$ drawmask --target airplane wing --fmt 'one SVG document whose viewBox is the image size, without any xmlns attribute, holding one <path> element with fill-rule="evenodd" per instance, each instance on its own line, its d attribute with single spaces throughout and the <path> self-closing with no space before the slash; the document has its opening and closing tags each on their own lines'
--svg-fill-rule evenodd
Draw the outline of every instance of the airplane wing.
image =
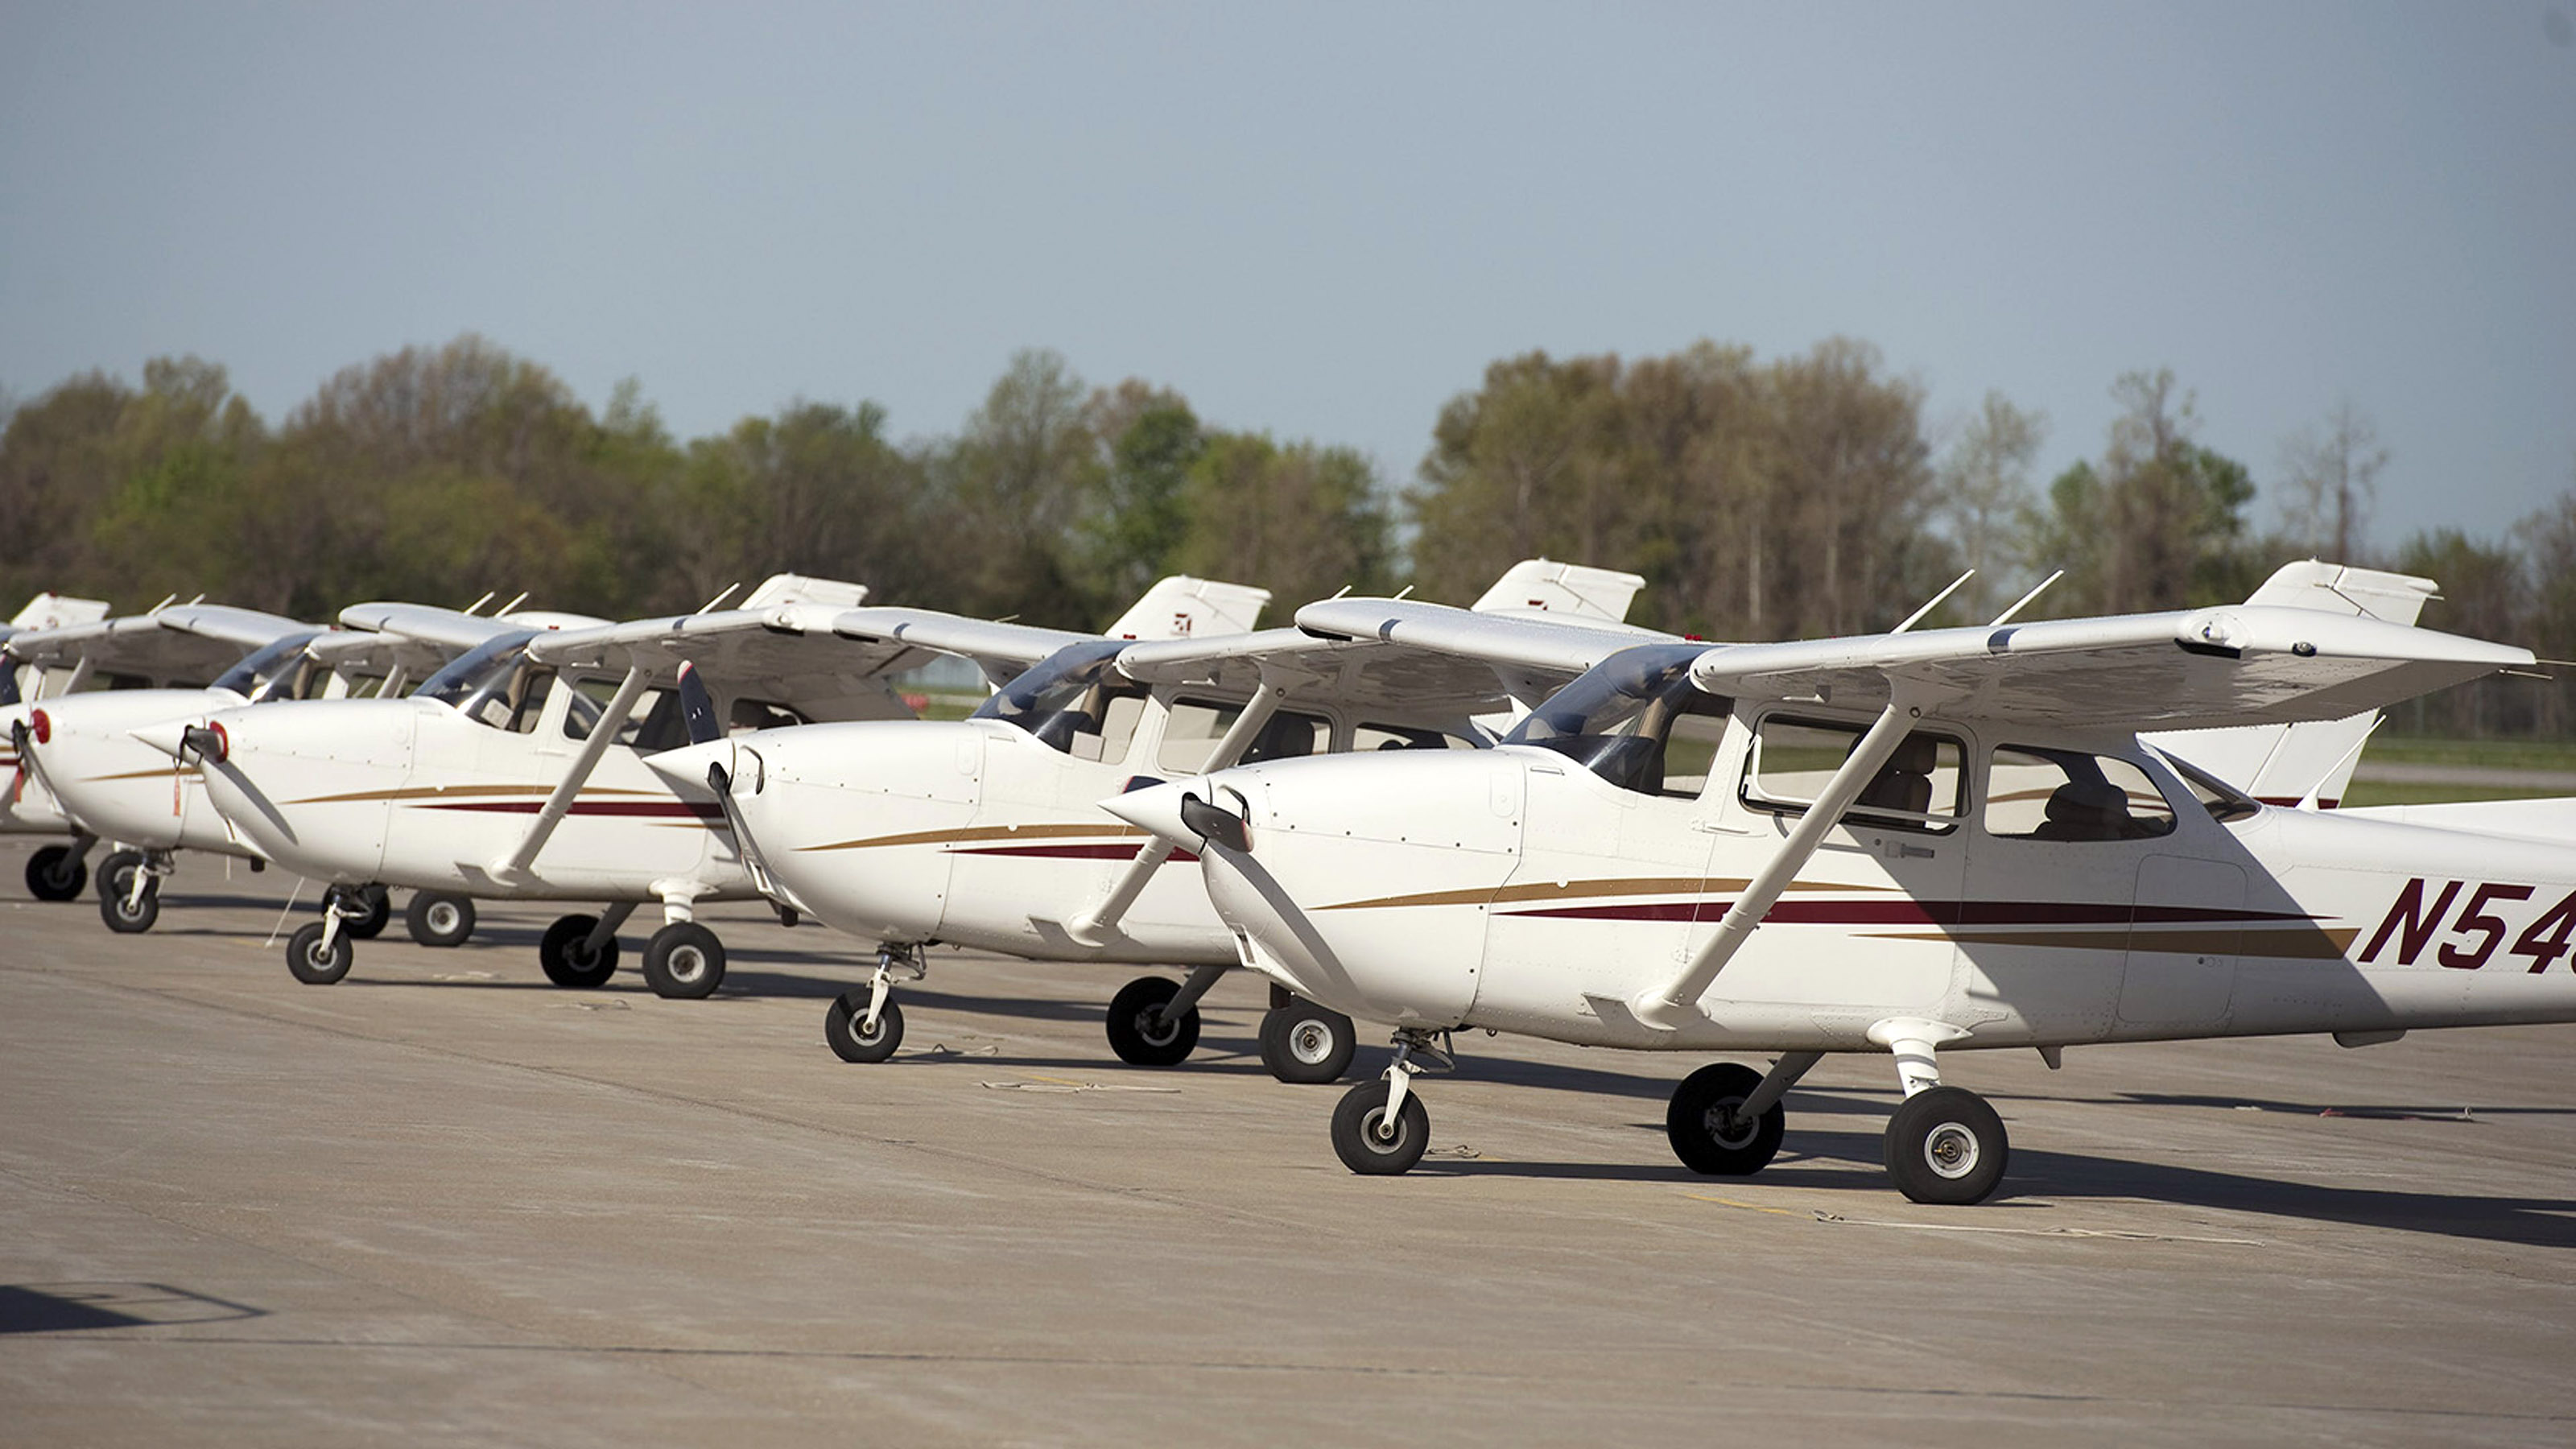
<svg viewBox="0 0 2576 1449">
<path fill-rule="evenodd" d="M 2530 651 L 2369 618 L 2266 605 L 2235 605 L 2189 611 L 1796 642 L 1728 645 L 1710 648 L 1692 665 L 1693 680 L 1711 694 L 1772 699 L 1814 699 L 1871 709 L 1885 706 L 1894 680 L 1915 686 L 1945 715 L 2071 725 L 2203 727 L 2337 719 L 2500 670 L 2533 665 Z"/>
<path fill-rule="evenodd" d="M 20 632 L 2 645 L 11 659 L 48 668 L 75 668 L 86 658 L 91 672 L 134 675 L 181 683 L 203 684 L 219 676 L 246 655 L 288 634 L 308 630 L 311 626 L 259 611 L 220 605 L 193 604 L 168 607 L 151 613 Z"/>
<path fill-rule="evenodd" d="M 937 611 L 894 607 L 842 610 L 831 623 L 832 633 L 856 647 L 883 652 L 887 662 L 875 667 L 884 672 L 900 671 L 927 662 L 933 654 L 957 655 L 973 661 L 997 688 L 1065 646 L 1097 637 L 1081 633 L 1006 622 L 981 620 Z"/>
<path fill-rule="evenodd" d="M 532 628 L 554 630 L 603 626 L 608 622 L 591 616 L 534 611 L 501 616 L 482 616 L 439 606 L 381 600 L 349 606 L 338 615 L 341 628 L 322 635 L 307 645 L 306 654 L 331 669 L 368 673 L 399 671 L 409 679 L 425 678 L 452 659 L 500 635 Z"/>
<path fill-rule="evenodd" d="M 904 717 L 907 713 L 883 678 L 912 652 L 908 646 L 858 648 L 834 632 L 835 622 L 848 611 L 832 601 L 803 601 L 542 632 L 528 643 L 529 657 L 542 664 L 644 674 L 647 685 L 671 687 L 684 660 L 737 695 L 748 693 L 791 706 L 815 721 Z M 526 619 L 512 615 L 507 622 L 525 628 Z"/>
</svg>

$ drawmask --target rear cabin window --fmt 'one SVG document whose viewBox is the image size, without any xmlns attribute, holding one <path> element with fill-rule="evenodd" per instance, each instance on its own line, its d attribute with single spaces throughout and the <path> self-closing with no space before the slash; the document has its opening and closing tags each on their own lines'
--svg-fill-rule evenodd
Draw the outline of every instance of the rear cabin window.
<svg viewBox="0 0 2576 1449">
<path fill-rule="evenodd" d="M 1987 834 L 1999 838 L 2062 842 L 2112 841 L 2154 838 L 2171 833 L 2177 824 L 2173 810 L 2142 769 L 2125 760 L 2077 751 L 2010 746 L 1994 750 L 1989 776 L 1984 821 Z"/>
<path fill-rule="evenodd" d="M 727 733 L 731 734 L 801 725 L 809 722 L 803 714 L 789 706 L 770 701 L 748 698 L 736 698 L 727 713 Z"/>
<path fill-rule="evenodd" d="M 1908 735 L 1844 814 L 1844 822 L 1942 833 L 1954 829 L 1964 810 L 1963 749 L 1958 740 L 1918 730 Z M 1855 725 L 1775 715 L 1764 718 L 1757 731 L 1741 797 L 1750 807 L 1799 814 L 1819 796 L 1866 732 Z"/>
<path fill-rule="evenodd" d="M 1216 748 L 1241 715 L 1243 706 L 1182 699 L 1173 702 L 1157 757 L 1159 768 L 1175 774 L 1195 774 L 1206 770 Z M 1281 710 L 1265 723 L 1237 763 L 1252 763 L 1328 752 L 1330 737 L 1330 722 L 1320 717 Z"/>
<path fill-rule="evenodd" d="M 1115 670 L 1115 656 L 1128 645 L 1123 641 L 1105 640 L 1070 644 L 1000 689 L 975 712 L 974 718 L 999 720 L 1024 730 L 1049 747 L 1083 760 L 1123 760 L 1143 713 L 1148 690 Z"/>
<path fill-rule="evenodd" d="M 1354 752 L 1367 752 L 1401 750 L 1472 750 L 1484 747 L 1477 740 L 1429 727 L 1373 723 L 1362 723 L 1355 728 L 1352 748 Z"/>
</svg>

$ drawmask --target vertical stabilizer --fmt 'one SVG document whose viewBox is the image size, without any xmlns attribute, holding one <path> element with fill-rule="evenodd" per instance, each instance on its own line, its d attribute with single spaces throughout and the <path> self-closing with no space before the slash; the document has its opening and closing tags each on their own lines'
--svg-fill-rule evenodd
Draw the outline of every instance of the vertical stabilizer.
<svg viewBox="0 0 2576 1449">
<path fill-rule="evenodd" d="M 786 603 L 806 603 L 847 608 L 862 604 L 870 592 L 865 585 L 790 573 L 779 573 L 767 578 L 747 596 L 733 604 L 733 608 L 748 609 Z"/>
<path fill-rule="evenodd" d="M 2374 710 L 2338 720 L 2285 725 L 2168 732 L 2145 736 L 2147 742 L 2181 757 L 2269 804 L 2294 805 L 2311 797 L 2331 809 L 2343 799 L 2367 739 L 2381 716 Z M 2310 609 L 2348 617 L 2367 617 L 2413 626 L 2426 602 L 2437 595 L 2438 587 L 2431 579 L 2312 560 L 2285 565 L 2250 596 L 2246 603 Z"/>
<path fill-rule="evenodd" d="M 1147 641 L 1250 632 L 1270 597 L 1270 591 L 1246 585 L 1177 575 L 1160 579 L 1104 633 L 1108 638 Z"/>
<path fill-rule="evenodd" d="M 1538 558 L 1521 561 L 1510 568 L 1470 608 L 1483 613 L 1546 613 L 1623 622 L 1634 596 L 1646 582 L 1640 575 Z"/>
</svg>

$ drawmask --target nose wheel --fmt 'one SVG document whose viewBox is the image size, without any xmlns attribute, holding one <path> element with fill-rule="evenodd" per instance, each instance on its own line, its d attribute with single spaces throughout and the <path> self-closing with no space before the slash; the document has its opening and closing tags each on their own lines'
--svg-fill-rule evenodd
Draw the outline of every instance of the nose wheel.
<svg viewBox="0 0 2576 1449">
<path fill-rule="evenodd" d="M 926 976 L 926 954 L 921 944 L 882 943 L 868 988 L 844 993 L 826 1010 L 825 1041 L 843 1061 L 860 1064 L 880 1062 L 892 1057 L 904 1037 L 904 1019 L 899 1005 L 891 999 L 892 985 L 898 976 L 917 981 Z"/>
<path fill-rule="evenodd" d="M 1331 1138 L 1337 1156 L 1350 1171 L 1363 1175 L 1397 1175 L 1408 1171 L 1419 1163 L 1428 1145 L 1428 1111 L 1411 1088 L 1412 1078 L 1427 1070 L 1448 1071 L 1454 1064 L 1451 1053 L 1425 1028 L 1403 1028 L 1394 1033 L 1396 1053 L 1381 1082 L 1363 1082 L 1344 1095 L 1331 1117 Z"/>
<path fill-rule="evenodd" d="M 126 850 L 113 853 L 100 863 L 98 901 L 102 921 L 110 931 L 121 934 L 134 934 L 149 931 L 159 916 L 159 878 L 162 871 L 143 852 Z"/>
<path fill-rule="evenodd" d="M 310 985 L 336 984 L 346 976 L 353 965 L 354 951 L 349 924 L 364 917 L 367 902 L 359 889 L 334 886 L 325 893 L 322 919 L 299 928 L 290 939 L 286 955 L 291 974 L 300 982 Z"/>
</svg>

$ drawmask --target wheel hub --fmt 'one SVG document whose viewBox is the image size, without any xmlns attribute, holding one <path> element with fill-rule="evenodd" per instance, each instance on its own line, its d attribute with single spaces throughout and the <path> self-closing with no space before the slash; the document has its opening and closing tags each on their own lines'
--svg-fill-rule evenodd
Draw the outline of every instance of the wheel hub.
<svg viewBox="0 0 2576 1449">
<path fill-rule="evenodd" d="M 1704 1127 L 1711 1141 L 1722 1147 L 1736 1149 L 1750 1145 L 1758 1133 L 1758 1121 L 1738 1114 L 1741 1099 L 1731 1099 L 1712 1106 L 1704 1116 Z"/>
<path fill-rule="evenodd" d="M 442 901 L 432 905 L 426 913 L 427 922 L 433 932 L 442 935 L 451 933 L 458 927 L 460 912 L 453 904 Z"/>
<path fill-rule="evenodd" d="M 1325 1024 L 1311 1020 L 1299 1023 L 1288 1038 L 1289 1053 L 1299 1062 L 1310 1066 L 1321 1063 L 1329 1057 L 1334 1047 L 1334 1034 Z"/>
<path fill-rule="evenodd" d="M 1926 1136 L 1924 1150 L 1927 1165 L 1937 1174 L 1946 1179 L 1954 1180 L 1967 1176 L 1976 1166 L 1981 1152 L 1975 1134 L 1964 1125 L 1953 1122 L 1940 1124 Z"/>
<path fill-rule="evenodd" d="M 703 952 L 693 946 L 683 946 L 673 950 L 665 960 L 669 975 L 675 982 L 694 983 L 704 975 L 707 963 Z"/>
</svg>

